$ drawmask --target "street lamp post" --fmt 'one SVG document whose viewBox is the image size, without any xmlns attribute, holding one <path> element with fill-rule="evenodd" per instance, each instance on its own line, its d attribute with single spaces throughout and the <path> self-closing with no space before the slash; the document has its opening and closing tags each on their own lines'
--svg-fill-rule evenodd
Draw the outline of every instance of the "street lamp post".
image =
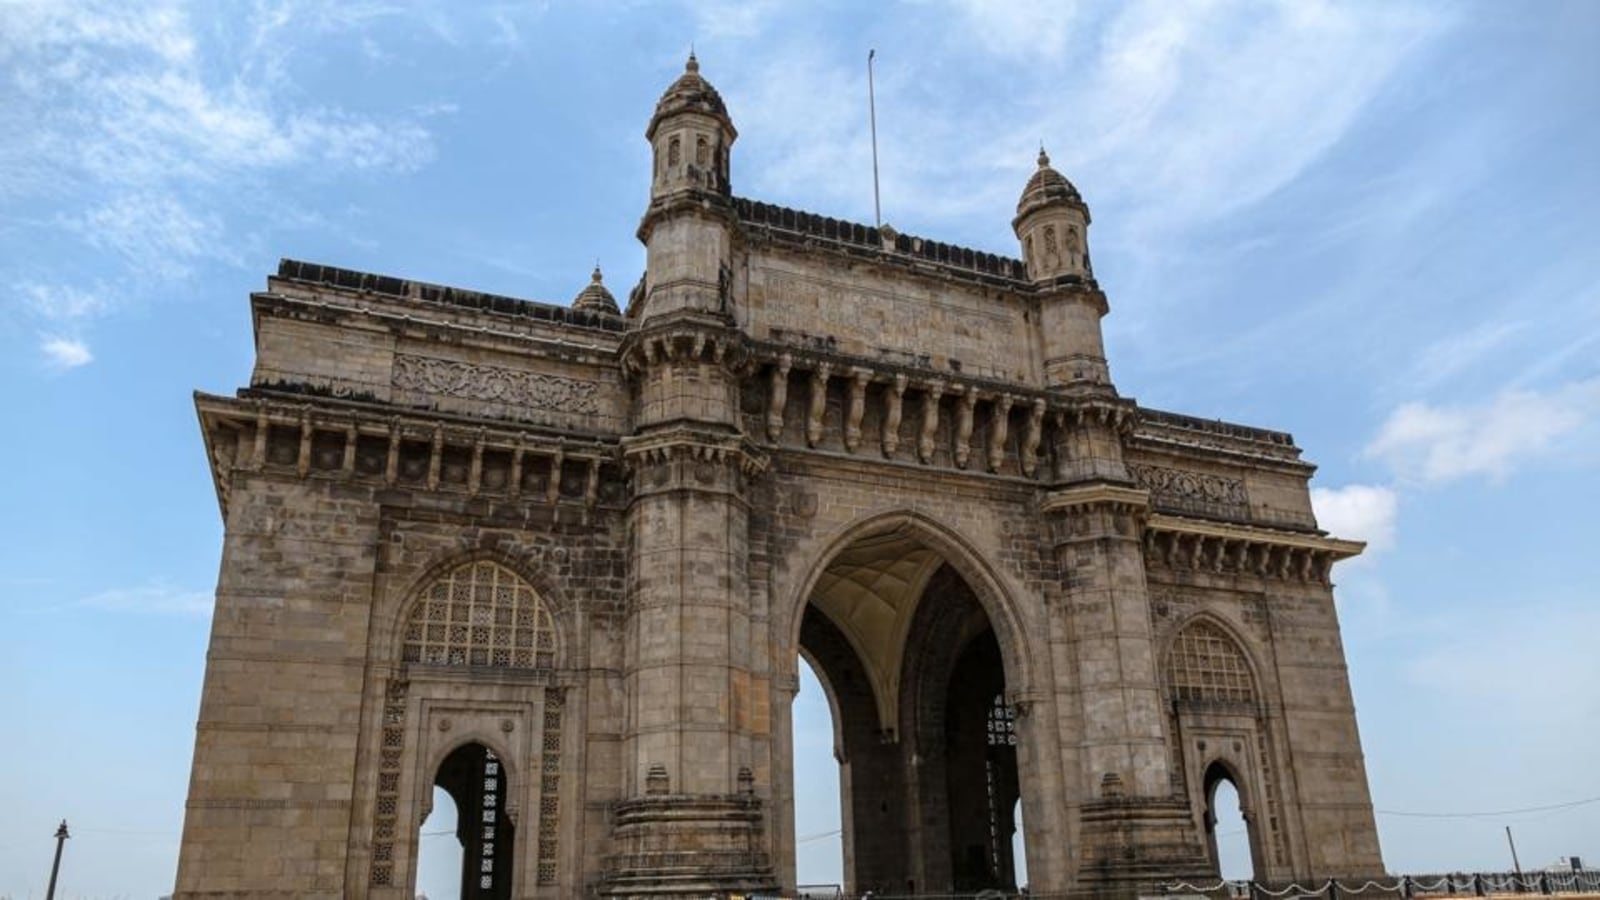
<svg viewBox="0 0 1600 900">
<path fill-rule="evenodd" d="M 45 900 L 53 900 L 65 840 L 70 837 L 66 820 L 62 821 L 55 834 L 57 843 Z"/>
</svg>

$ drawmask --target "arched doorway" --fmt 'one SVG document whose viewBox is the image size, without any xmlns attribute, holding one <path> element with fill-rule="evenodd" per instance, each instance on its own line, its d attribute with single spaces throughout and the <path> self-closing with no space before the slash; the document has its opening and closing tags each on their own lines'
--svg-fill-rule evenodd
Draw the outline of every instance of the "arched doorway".
<svg viewBox="0 0 1600 900">
<path fill-rule="evenodd" d="M 501 760 L 483 744 L 469 743 L 456 748 L 441 762 L 435 777 L 435 786 L 449 795 L 457 813 L 455 836 L 462 849 L 459 897 L 463 900 L 504 900 L 512 896 L 513 851 L 516 829 L 505 809 L 509 795 L 507 774 Z"/>
<path fill-rule="evenodd" d="M 858 537 L 833 555 L 816 579 L 801 616 L 798 652 L 811 664 L 831 701 L 838 756 L 844 886 L 847 893 L 918 893 L 1015 888 L 1017 811 L 1021 794 L 1014 712 L 1007 703 L 1008 677 L 1001 639 L 972 583 L 915 528 L 896 527 Z"/>
<path fill-rule="evenodd" d="M 1218 762 L 1212 764 L 1206 771 L 1203 789 L 1206 805 L 1204 818 L 1209 855 L 1219 877 L 1230 880 L 1249 880 L 1257 877 L 1251 845 L 1250 825 L 1244 813 L 1242 797 L 1237 782 L 1225 766 Z"/>
</svg>

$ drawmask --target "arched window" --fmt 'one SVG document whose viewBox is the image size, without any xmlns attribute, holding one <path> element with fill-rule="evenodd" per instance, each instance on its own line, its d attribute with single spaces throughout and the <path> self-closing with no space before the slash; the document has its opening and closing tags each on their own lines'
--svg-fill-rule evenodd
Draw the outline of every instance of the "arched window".
<svg viewBox="0 0 1600 900">
<path fill-rule="evenodd" d="M 1243 652 L 1233 638 L 1216 625 L 1205 621 L 1198 621 L 1187 626 L 1179 633 L 1168 654 L 1164 674 L 1170 698 L 1178 702 L 1248 704 L 1255 700 L 1253 676 Z"/>
<path fill-rule="evenodd" d="M 556 643 L 552 616 L 531 585 L 511 570 L 495 562 L 484 560 L 462 565 L 446 572 L 422 590 L 405 626 L 402 661 L 433 665 L 536 669 L 548 669 L 554 667 Z"/>
</svg>

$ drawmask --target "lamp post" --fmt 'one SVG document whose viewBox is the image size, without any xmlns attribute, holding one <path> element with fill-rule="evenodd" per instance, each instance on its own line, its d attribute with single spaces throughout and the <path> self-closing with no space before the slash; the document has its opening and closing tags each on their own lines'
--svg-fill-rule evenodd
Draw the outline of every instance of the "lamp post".
<svg viewBox="0 0 1600 900">
<path fill-rule="evenodd" d="M 57 843 L 45 900 L 53 900 L 58 876 L 64 842 L 70 836 L 66 820 L 63 819 L 55 834 Z"/>
</svg>

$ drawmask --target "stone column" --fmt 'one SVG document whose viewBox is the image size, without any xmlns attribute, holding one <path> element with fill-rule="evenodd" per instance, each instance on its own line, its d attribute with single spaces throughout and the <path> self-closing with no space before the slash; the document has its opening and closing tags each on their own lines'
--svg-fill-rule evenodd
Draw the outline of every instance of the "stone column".
<svg viewBox="0 0 1600 900">
<path fill-rule="evenodd" d="M 634 493 L 629 513 L 631 551 L 624 679 L 628 710 L 624 749 L 626 798 L 613 809 L 612 845 L 604 893 L 617 897 L 690 897 L 773 889 L 777 885 L 769 856 L 763 799 L 773 785 L 755 783 L 751 743 L 771 738 L 765 635 L 753 634 L 748 577 L 748 476 L 762 464 L 752 445 L 736 429 L 742 349 L 737 334 L 711 323 L 680 321 L 631 335 L 624 353 L 640 384 L 639 427 L 623 450 L 634 472 Z"/>
</svg>

